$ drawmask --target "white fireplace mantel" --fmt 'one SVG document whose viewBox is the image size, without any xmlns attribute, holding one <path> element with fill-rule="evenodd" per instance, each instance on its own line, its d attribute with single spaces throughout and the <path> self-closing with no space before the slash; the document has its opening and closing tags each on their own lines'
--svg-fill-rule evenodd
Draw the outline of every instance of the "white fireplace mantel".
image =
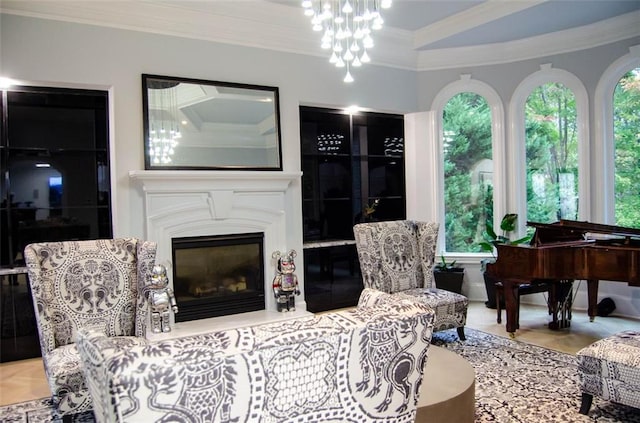
<svg viewBox="0 0 640 423">
<path fill-rule="evenodd" d="M 300 200 L 292 194 L 292 182 L 300 180 L 302 172 L 244 171 L 137 170 L 128 172 L 130 179 L 141 188 L 144 199 L 145 238 L 158 243 L 156 262 L 170 265 L 172 260 L 171 242 L 173 238 L 264 232 L 265 306 L 267 311 L 277 310 L 274 297 L 270 295 L 275 263 L 271 256 L 272 251 L 283 251 L 292 248 L 286 244 L 288 232 L 296 229 L 287 224 L 293 219 L 286 214 L 297 209 L 293 203 Z M 306 310 L 304 299 L 304 287 L 300 286 L 301 294 L 296 300 L 298 309 Z M 168 271 L 172 287 L 171 272 Z"/>
<path fill-rule="evenodd" d="M 239 171 L 183 171 L 169 170 L 165 171 L 157 170 L 133 170 L 129 172 L 130 179 L 141 182 L 144 191 L 152 193 L 175 192 L 193 192 L 215 190 L 254 191 L 276 191 L 285 192 L 292 182 L 301 177 L 302 172 L 289 173 L 270 171 L 253 172 Z"/>
</svg>

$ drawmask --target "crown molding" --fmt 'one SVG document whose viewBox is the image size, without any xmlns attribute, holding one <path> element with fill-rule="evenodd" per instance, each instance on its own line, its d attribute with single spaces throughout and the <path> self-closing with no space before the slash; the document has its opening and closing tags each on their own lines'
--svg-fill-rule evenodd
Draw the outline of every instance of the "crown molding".
<svg viewBox="0 0 640 423">
<path fill-rule="evenodd" d="M 302 9 L 266 1 L 253 2 L 241 1 L 181 2 L 160 0 L 92 1 L 1 0 L 0 13 L 108 27 L 202 40 L 325 58 L 329 55 L 319 47 L 319 35 L 312 31 L 309 19 L 303 15 Z M 640 35 L 640 11 L 579 28 L 506 43 L 457 48 L 418 51 L 413 47 L 434 38 L 432 26 L 413 32 L 387 27 L 376 33 L 374 39 L 376 46 L 372 51 L 372 64 L 415 71 L 420 71 L 504 63 L 584 49 Z M 497 6 L 491 4 L 484 7 L 484 16 Z M 469 25 L 458 20 L 457 25 Z M 488 17 L 479 16 L 480 22 Z"/>
</svg>

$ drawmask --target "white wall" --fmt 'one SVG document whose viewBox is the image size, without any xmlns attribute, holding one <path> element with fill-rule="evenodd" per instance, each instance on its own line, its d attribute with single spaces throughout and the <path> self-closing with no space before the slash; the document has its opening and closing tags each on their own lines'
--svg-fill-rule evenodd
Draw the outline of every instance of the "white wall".
<svg viewBox="0 0 640 423">
<path fill-rule="evenodd" d="M 341 107 L 355 104 L 376 110 L 402 113 L 417 109 L 414 72 L 366 65 L 354 75 L 356 81 L 348 86 L 342 82 L 343 74 L 320 58 L 212 43 L 203 41 L 115 29 L 6 15 L 0 15 L 0 75 L 44 85 L 59 85 L 108 89 L 112 92 L 112 135 L 115 146 L 114 187 L 116 193 L 114 216 L 115 235 L 144 236 L 140 211 L 142 205 L 141 196 L 130 188 L 128 170 L 144 169 L 143 146 L 141 74 L 145 73 L 241 83 L 276 86 L 280 91 L 284 171 L 299 171 L 300 167 L 298 108 L 300 104 L 324 105 Z M 301 216 L 298 222 L 290 223 L 302 227 Z"/>
</svg>

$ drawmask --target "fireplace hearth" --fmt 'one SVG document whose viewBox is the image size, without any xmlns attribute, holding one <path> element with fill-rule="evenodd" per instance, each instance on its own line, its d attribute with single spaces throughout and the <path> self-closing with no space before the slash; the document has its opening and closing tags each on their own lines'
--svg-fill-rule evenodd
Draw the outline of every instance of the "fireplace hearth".
<svg viewBox="0 0 640 423">
<path fill-rule="evenodd" d="M 173 288 L 180 311 L 175 316 L 175 322 L 181 322 L 209 318 L 261 310 L 265 310 L 263 238 L 264 233 L 248 233 L 242 234 L 172 238 Z"/>
</svg>

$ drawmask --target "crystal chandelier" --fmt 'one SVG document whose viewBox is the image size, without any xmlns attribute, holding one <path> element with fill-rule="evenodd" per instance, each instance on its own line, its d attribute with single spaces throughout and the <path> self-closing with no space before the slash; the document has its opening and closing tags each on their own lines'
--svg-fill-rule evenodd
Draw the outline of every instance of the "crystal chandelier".
<svg viewBox="0 0 640 423">
<path fill-rule="evenodd" d="M 179 140 L 182 136 L 180 132 L 178 110 L 178 83 L 174 82 L 154 81 L 149 87 L 150 103 L 157 107 L 150 118 L 149 137 L 149 153 L 151 161 L 155 164 L 170 164 L 177 145 Z"/>
<path fill-rule="evenodd" d="M 322 32 L 321 47 L 331 51 L 330 62 L 339 68 L 347 67 L 344 82 L 354 82 L 350 71 L 351 67 L 359 67 L 363 64 L 371 61 L 368 52 L 374 45 L 371 32 L 382 28 L 383 21 L 380 10 L 391 7 L 392 0 L 302 0 L 305 15 L 310 17 L 312 25 L 314 31 Z"/>
</svg>

